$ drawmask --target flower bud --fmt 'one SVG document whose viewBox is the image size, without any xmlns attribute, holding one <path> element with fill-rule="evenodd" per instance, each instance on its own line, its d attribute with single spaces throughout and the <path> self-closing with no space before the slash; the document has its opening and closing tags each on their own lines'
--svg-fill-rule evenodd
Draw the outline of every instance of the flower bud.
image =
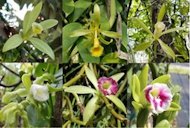
<svg viewBox="0 0 190 128">
<path fill-rule="evenodd" d="M 165 28 L 165 24 L 162 22 L 157 22 L 155 25 L 155 29 L 160 32 L 162 32 Z"/>
<path fill-rule="evenodd" d="M 32 22 L 32 29 L 33 33 L 37 35 L 37 34 L 41 34 L 43 30 L 43 27 L 38 23 L 34 22 L 33 24 Z"/>
<path fill-rule="evenodd" d="M 39 85 L 37 84 L 33 84 L 31 87 L 30 91 L 33 96 L 34 99 L 41 102 L 45 101 L 49 99 L 48 87 L 46 86 Z"/>
</svg>

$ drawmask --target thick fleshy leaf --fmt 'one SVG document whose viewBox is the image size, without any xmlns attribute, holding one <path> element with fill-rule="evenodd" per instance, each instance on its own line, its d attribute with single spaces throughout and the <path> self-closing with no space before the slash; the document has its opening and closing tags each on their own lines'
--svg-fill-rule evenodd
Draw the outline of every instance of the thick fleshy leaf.
<svg viewBox="0 0 190 128">
<path fill-rule="evenodd" d="M 168 74 L 160 76 L 152 81 L 151 84 L 158 83 L 166 83 L 167 84 L 170 80 L 171 76 Z"/>
<path fill-rule="evenodd" d="M 125 48 L 126 50 L 128 46 L 127 47 L 128 43 L 128 39 L 127 26 L 123 21 L 122 24 L 122 44 Z"/>
<path fill-rule="evenodd" d="M 85 94 L 94 93 L 97 91 L 93 89 L 92 88 L 80 85 L 74 85 L 76 86 L 71 86 L 64 89 L 65 92 L 74 93 L 81 94 Z"/>
<path fill-rule="evenodd" d="M 169 29 L 161 33 L 161 36 L 165 34 L 167 34 L 173 32 L 182 30 L 186 30 L 186 28 L 181 27 L 177 27 L 175 28 Z"/>
<path fill-rule="evenodd" d="M 39 3 L 34 7 L 32 11 L 28 11 L 25 16 L 23 22 L 23 32 L 25 35 L 26 31 L 27 33 L 28 31 L 31 27 L 32 24 L 37 18 L 40 13 L 42 6 L 42 2 Z"/>
<path fill-rule="evenodd" d="M 181 109 L 180 105 L 174 102 L 171 102 L 171 104 L 168 110 L 166 111 L 177 111 L 181 110 Z"/>
<path fill-rule="evenodd" d="M 148 79 L 149 73 L 148 75 L 149 67 L 147 63 L 142 70 L 139 76 L 140 85 L 141 89 L 141 91 L 144 90 L 144 89 L 147 85 Z"/>
<path fill-rule="evenodd" d="M 8 39 L 5 43 L 3 47 L 3 52 L 5 52 L 12 49 L 17 48 L 20 44 L 21 46 L 21 44 L 23 41 L 22 37 L 20 36 L 22 35 L 17 34 L 15 35 L 14 35 Z"/>
<path fill-rule="evenodd" d="M 116 4 L 115 0 L 110 0 L 110 7 L 109 5 L 110 16 L 109 21 L 110 27 L 112 27 L 115 21 L 116 13 Z"/>
<path fill-rule="evenodd" d="M 71 33 L 76 30 L 79 29 L 81 29 L 82 25 L 78 23 L 72 23 L 65 25 L 62 30 L 62 50 L 63 48 L 62 53 L 62 57 L 63 63 L 68 63 L 68 62 L 70 58 L 70 50 L 72 46 L 73 46 L 75 42 L 78 38 L 79 37 L 70 37 Z"/>
<path fill-rule="evenodd" d="M 46 54 L 52 58 L 54 61 L 55 57 L 54 53 L 52 49 L 48 44 L 41 40 L 37 38 L 30 38 L 29 40 L 34 46 L 36 48 L 42 52 Z"/>
<path fill-rule="evenodd" d="M 132 80 L 132 91 L 133 99 L 137 102 L 141 101 L 140 100 L 140 96 L 139 98 L 140 94 L 140 83 L 137 75 L 135 75 L 137 74 L 133 75 Z"/>
<path fill-rule="evenodd" d="M 169 122 L 167 120 L 163 120 L 159 122 L 155 127 L 156 128 L 170 128 L 171 127 Z"/>
<path fill-rule="evenodd" d="M 43 21 L 39 24 L 43 27 L 43 30 L 45 30 L 53 27 L 58 24 L 58 21 L 54 19 L 50 19 Z"/>
<path fill-rule="evenodd" d="M 164 3 L 160 9 L 159 14 L 158 12 L 157 22 L 162 21 L 164 16 L 166 12 L 166 8 L 167 9 L 165 4 Z"/>
<path fill-rule="evenodd" d="M 116 74 L 111 76 L 111 78 L 115 80 L 117 82 L 123 77 L 124 73 L 118 73 Z"/>
<path fill-rule="evenodd" d="M 141 20 L 137 18 L 133 18 L 132 20 L 135 25 L 140 27 L 145 31 L 151 35 L 153 36 L 153 34 L 149 29 Z"/>
<path fill-rule="evenodd" d="M 86 66 L 85 68 L 85 72 L 87 77 L 94 86 L 96 89 L 97 91 L 98 89 L 98 84 L 97 79 L 94 73 L 94 71 L 93 71 Z"/>
<path fill-rule="evenodd" d="M 116 32 L 110 31 L 101 30 L 101 34 L 103 34 L 105 36 L 113 38 L 120 38 L 122 36 L 120 34 Z"/>
<path fill-rule="evenodd" d="M 26 74 L 22 75 L 22 76 L 21 80 L 22 78 L 22 82 L 26 89 L 29 91 L 30 88 L 32 84 L 31 77 L 31 75 L 29 74 Z"/>
<path fill-rule="evenodd" d="M 152 42 L 143 42 L 145 43 L 141 43 L 135 46 L 134 50 L 137 51 L 141 51 L 145 50 L 149 47 L 151 46 Z"/>
<path fill-rule="evenodd" d="M 126 114 L 127 113 L 126 108 L 122 101 L 117 97 L 114 95 L 109 95 L 107 96 L 106 96 L 109 100 L 113 102 L 116 106 Z"/>
<path fill-rule="evenodd" d="M 137 116 L 137 127 L 142 128 L 144 127 L 147 122 L 149 114 L 149 112 L 148 108 L 143 108 L 145 109 L 141 109 Z"/>
<path fill-rule="evenodd" d="M 77 29 L 79 30 L 75 30 L 75 31 L 71 33 L 70 37 L 75 37 L 84 36 L 91 33 L 91 31 L 86 29 Z"/>
<path fill-rule="evenodd" d="M 83 120 L 86 124 L 94 114 L 96 110 L 98 105 L 96 104 L 98 100 L 98 98 L 99 97 L 95 96 L 91 99 L 90 99 L 85 108 L 83 114 Z"/>
<path fill-rule="evenodd" d="M 71 14 L 74 10 L 74 1 L 72 0 L 62 0 L 62 9 L 66 16 L 66 17 Z"/>
<path fill-rule="evenodd" d="M 173 58 L 174 60 L 175 58 L 175 54 L 173 50 L 166 44 L 162 41 L 163 40 L 158 39 L 159 43 L 164 51 L 168 56 Z"/>
</svg>

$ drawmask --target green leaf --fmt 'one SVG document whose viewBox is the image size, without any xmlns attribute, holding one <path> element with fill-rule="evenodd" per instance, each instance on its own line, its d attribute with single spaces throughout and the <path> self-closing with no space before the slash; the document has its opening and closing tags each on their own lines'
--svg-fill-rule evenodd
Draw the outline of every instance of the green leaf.
<svg viewBox="0 0 190 128">
<path fill-rule="evenodd" d="M 83 13 L 92 3 L 92 2 L 84 0 L 79 0 L 74 3 L 75 5 L 74 4 L 75 7 L 74 12 L 73 12 L 71 16 L 70 14 L 71 18 L 71 22 L 75 22 Z"/>
<path fill-rule="evenodd" d="M 177 111 L 181 110 L 181 109 L 180 105 L 174 102 L 171 102 L 171 104 L 168 110 L 166 111 Z"/>
<path fill-rule="evenodd" d="M 97 91 L 89 87 L 78 85 L 75 86 L 71 86 L 64 89 L 65 92 L 74 93 L 81 94 L 85 94 L 94 93 Z"/>
<path fill-rule="evenodd" d="M 170 80 L 171 76 L 168 74 L 160 76 L 152 81 L 151 84 L 158 83 L 163 83 L 167 84 Z"/>
<path fill-rule="evenodd" d="M 85 67 L 85 71 L 86 75 L 89 80 L 94 86 L 96 89 L 97 91 L 98 89 L 98 82 L 96 77 L 94 73 L 94 71 L 93 71 L 86 66 Z"/>
<path fill-rule="evenodd" d="M 141 43 L 135 46 L 134 50 L 137 51 L 141 51 L 145 50 L 149 47 L 151 46 L 152 42 L 143 42 L 145 43 Z"/>
<path fill-rule="evenodd" d="M 166 54 L 170 57 L 172 57 L 172 59 L 175 59 L 175 54 L 173 50 L 166 44 L 162 41 L 163 40 L 158 39 L 159 43 Z"/>
<path fill-rule="evenodd" d="M 149 73 L 148 75 L 149 67 L 147 63 L 142 70 L 139 76 L 140 85 L 141 87 L 141 91 L 144 90 L 144 89 L 147 85 L 148 79 Z"/>
<path fill-rule="evenodd" d="M 37 38 L 30 38 L 29 40 L 34 46 L 36 48 L 42 52 L 48 55 L 49 56 L 54 60 L 55 58 L 54 52 L 53 51 L 49 45 L 43 41 Z"/>
<path fill-rule="evenodd" d="M 74 10 L 74 1 L 72 0 L 62 0 L 62 9 L 66 16 L 66 17 L 71 14 Z"/>
<path fill-rule="evenodd" d="M 118 53 L 116 52 L 112 52 L 114 53 L 109 53 L 104 56 L 101 61 L 103 63 L 119 63 L 120 61 L 120 59 L 118 57 Z"/>
<path fill-rule="evenodd" d="M 21 46 L 21 44 L 23 41 L 22 37 L 20 36 L 22 35 L 16 34 L 14 35 L 8 39 L 5 43 L 3 47 L 3 50 L 1 51 L 5 52 L 12 49 L 17 48 L 20 44 Z"/>
<path fill-rule="evenodd" d="M 94 114 L 96 110 L 98 105 L 96 104 L 98 100 L 98 98 L 99 97 L 95 96 L 91 99 L 90 99 L 85 108 L 83 114 L 83 120 L 86 124 Z"/>
<path fill-rule="evenodd" d="M 115 80 L 117 82 L 123 77 L 124 73 L 118 73 L 116 74 L 111 76 L 111 78 Z"/>
<path fill-rule="evenodd" d="M 139 103 L 135 101 L 132 101 L 132 104 L 135 109 L 137 112 L 141 109 L 143 108 L 142 104 Z"/>
<path fill-rule="evenodd" d="M 120 34 L 116 32 L 110 31 L 101 30 L 101 34 L 103 34 L 105 36 L 113 38 L 120 38 L 122 36 Z"/>
<path fill-rule="evenodd" d="M 43 30 L 45 30 L 53 27 L 58 24 L 58 21 L 54 19 L 50 19 L 40 22 L 40 24 L 43 28 Z"/>
<path fill-rule="evenodd" d="M 70 37 L 75 37 L 84 36 L 91 33 L 91 31 L 86 29 L 77 29 L 79 30 L 75 30 L 75 31 L 71 33 Z"/>
<path fill-rule="evenodd" d="M 109 5 L 110 16 L 109 21 L 110 27 L 112 27 L 115 21 L 116 15 L 116 4 L 115 0 L 110 0 L 110 7 Z"/>
<path fill-rule="evenodd" d="M 137 116 L 137 127 L 141 127 L 144 128 L 144 127 L 147 122 L 149 114 L 149 112 L 148 108 L 144 108 L 146 109 L 141 109 Z"/>
<path fill-rule="evenodd" d="M 22 78 L 22 82 L 26 89 L 29 91 L 30 88 L 32 83 L 31 80 L 31 75 L 29 74 L 23 74 L 21 80 Z"/>
<path fill-rule="evenodd" d="M 127 47 L 128 43 L 128 39 L 127 26 L 123 21 L 122 24 L 122 44 L 125 48 L 126 50 L 128 46 Z"/>
<path fill-rule="evenodd" d="M 165 35 L 163 34 L 167 34 L 173 32 L 182 30 L 186 30 L 186 28 L 181 27 L 177 27 L 175 28 L 169 29 L 163 32 L 162 32 L 160 36 Z"/>
<path fill-rule="evenodd" d="M 170 124 L 167 120 L 163 120 L 159 122 L 155 127 L 156 128 L 170 128 Z"/>
<path fill-rule="evenodd" d="M 140 27 L 145 31 L 151 35 L 153 36 L 154 35 L 148 28 L 141 20 L 137 18 L 133 18 L 132 21 L 135 25 L 135 26 L 139 26 Z"/>
<path fill-rule="evenodd" d="M 63 48 L 62 53 L 62 57 L 63 63 L 68 63 L 68 62 L 70 58 L 70 52 L 69 52 L 71 48 L 74 44 L 75 42 L 78 38 L 79 37 L 70 37 L 71 33 L 76 30 L 79 29 L 83 28 L 82 27 L 82 25 L 78 23 L 70 23 L 63 27 L 62 32 L 62 50 Z"/>
<path fill-rule="evenodd" d="M 135 73 L 132 78 L 132 94 L 135 101 L 138 102 L 140 101 L 140 96 L 139 98 L 140 94 L 140 83 L 137 75 Z"/>
<path fill-rule="evenodd" d="M 26 34 L 31 27 L 32 24 L 37 18 L 40 13 L 42 6 L 42 2 L 39 3 L 34 7 L 32 11 L 28 11 L 25 16 L 23 22 L 23 33 Z"/>
<path fill-rule="evenodd" d="M 127 113 L 126 108 L 122 101 L 117 97 L 114 95 L 109 95 L 107 96 L 106 96 L 109 100 L 113 102 L 116 106 L 126 114 Z"/>
<path fill-rule="evenodd" d="M 159 14 L 158 12 L 157 22 L 162 21 L 164 16 L 166 12 L 166 8 L 167 9 L 165 4 L 164 3 L 160 9 Z"/>
</svg>

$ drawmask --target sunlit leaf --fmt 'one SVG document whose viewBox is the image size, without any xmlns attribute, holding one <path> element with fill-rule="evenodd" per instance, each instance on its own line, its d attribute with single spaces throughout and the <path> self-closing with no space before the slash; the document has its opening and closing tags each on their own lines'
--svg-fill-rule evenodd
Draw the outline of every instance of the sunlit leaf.
<svg viewBox="0 0 190 128">
<path fill-rule="evenodd" d="M 160 121 L 155 127 L 156 128 L 170 128 L 171 127 L 169 122 L 168 121 L 164 119 L 165 120 Z"/>
<path fill-rule="evenodd" d="M 70 36 L 71 37 L 75 37 L 84 36 L 91 33 L 91 31 L 86 29 L 79 29 L 74 31 L 73 31 Z"/>
<path fill-rule="evenodd" d="M 139 76 L 140 85 L 141 87 L 141 91 L 144 90 L 144 89 L 147 85 L 149 73 L 148 74 L 149 68 L 148 64 L 146 64 L 142 70 Z"/>
<path fill-rule="evenodd" d="M 113 95 L 107 95 L 109 96 L 105 96 L 110 100 L 121 110 L 126 114 L 127 113 L 126 108 L 122 101 L 117 97 Z"/>
<path fill-rule="evenodd" d="M 40 24 L 43 28 L 43 30 L 45 30 L 53 27 L 58 24 L 58 21 L 54 19 L 50 19 L 40 22 Z"/>
<path fill-rule="evenodd" d="M 37 38 L 30 38 L 29 40 L 34 46 L 36 48 L 42 52 L 46 54 L 52 58 L 50 59 L 53 59 L 54 61 L 55 57 L 54 53 L 52 49 L 48 44 L 41 40 Z"/>
<path fill-rule="evenodd" d="M 142 108 L 143 108 L 142 104 L 139 103 L 135 101 L 132 101 L 132 104 L 136 111 L 138 111 Z"/>
<path fill-rule="evenodd" d="M 94 73 L 94 71 L 93 71 L 86 66 L 85 68 L 85 72 L 87 77 L 97 90 L 98 90 L 98 84 L 97 79 Z"/>
<path fill-rule="evenodd" d="M 120 61 L 120 59 L 118 57 L 118 53 L 116 52 L 112 52 L 114 53 L 109 53 L 104 56 L 101 61 L 103 63 L 119 63 Z"/>
<path fill-rule="evenodd" d="M 83 120 L 85 123 L 89 121 L 90 119 L 94 114 L 97 108 L 97 104 L 98 98 L 99 97 L 95 96 L 91 99 L 90 99 L 85 108 L 83 114 Z"/>
<path fill-rule="evenodd" d="M 132 91 L 133 99 L 137 102 L 141 101 L 140 100 L 140 96 L 139 98 L 140 94 L 140 83 L 137 75 L 135 75 L 137 74 L 133 75 L 132 80 L 132 86 L 131 84 L 132 88 Z"/>
<path fill-rule="evenodd" d="M 173 32 L 182 30 L 186 30 L 186 28 L 181 27 L 177 27 L 175 28 L 169 29 L 161 33 L 161 36 L 165 34 L 167 34 Z"/>
<path fill-rule="evenodd" d="M 116 74 L 111 76 L 111 78 L 118 82 L 122 77 L 123 77 L 124 73 L 118 73 Z"/>
<path fill-rule="evenodd" d="M 166 8 L 167 9 L 165 4 L 164 3 L 160 9 L 159 13 L 158 14 L 157 21 L 162 21 L 164 16 L 166 12 Z"/>
<path fill-rule="evenodd" d="M 3 52 L 5 52 L 12 49 L 16 48 L 21 45 L 21 44 L 23 41 L 22 37 L 18 34 L 16 34 L 14 35 L 8 39 L 5 43 L 3 47 Z"/>
<path fill-rule="evenodd" d="M 143 42 L 145 43 L 141 43 L 135 46 L 134 50 L 137 51 L 144 51 L 145 50 L 152 45 L 152 42 Z"/>
<path fill-rule="evenodd" d="M 110 31 L 101 30 L 101 34 L 103 34 L 105 36 L 113 38 L 120 38 L 122 36 L 120 34 L 116 32 Z"/>
<path fill-rule="evenodd" d="M 71 86 L 64 89 L 65 92 L 74 93 L 81 94 L 85 94 L 94 93 L 97 91 L 93 89 L 92 88 L 80 85 L 74 85 L 76 86 Z"/>
<path fill-rule="evenodd" d="M 170 77 L 172 77 L 168 74 L 160 76 L 152 81 L 151 84 L 158 83 L 163 83 L 167 84 L 170 80 Z"/>
</svg>

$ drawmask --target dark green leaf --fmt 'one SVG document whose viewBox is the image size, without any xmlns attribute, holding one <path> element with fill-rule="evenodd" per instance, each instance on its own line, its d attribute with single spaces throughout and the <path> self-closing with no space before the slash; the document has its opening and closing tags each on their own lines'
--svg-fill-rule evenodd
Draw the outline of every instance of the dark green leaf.
<svg viewBox="0 0 190 128">
<path fill-rule="evenodd" d="M 118 53 L 116 52 L 112 53 L 109 53 L 104 56 L 101 61 L 103 63 L 119 63 L 120 61 L 120 59 L 118 57 Z"/>
<path fill-rule="evenodd" d="M 71 14 L 74 10 L 74 1 L 72 0 L 62 0 L 62 9 L 66 16 L 66 17 Z"/>
</svg>

